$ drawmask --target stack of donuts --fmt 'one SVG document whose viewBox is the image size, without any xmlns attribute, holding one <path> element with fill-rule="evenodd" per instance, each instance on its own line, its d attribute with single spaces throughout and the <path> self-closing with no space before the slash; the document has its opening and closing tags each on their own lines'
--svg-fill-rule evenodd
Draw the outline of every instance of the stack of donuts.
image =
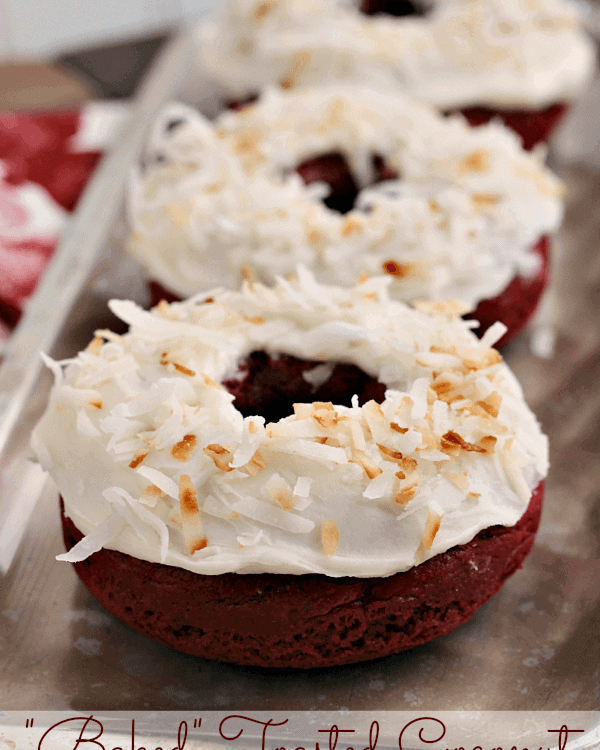
<svg viewBox="0 0 600 750">
<path fill-rule="evenodd" d="M 535 311 L 548 280 L 551 238 L 563 218 L 563 186 L 544 164 L 542 141 L 591 72 L 592 48 L 564 0 L 364 0 L 363 5 L 309 0 L 235 0 L 199 31 L 202 70 L 220 87 L 223 109 L 214 120 L 180 103 L 162 111 L 130 183 L 128 249 L 145 267 L 154 304 L 150 312 L 128 301 L 112 301 L 111 310 L 131 328 L 124 336 L 102 329 L 80 355 L 64 362 L 47 361 L 56 379 L 46 413 L 34 432 L 31 446 L 60 489 L 65 555 L 91 594 L 119 619 L 151 639 L 196 656 L 252 666 L 307 668 L 349 664 L 396 653 L 445 635 L 472 616 L 520 566 L 534 543 L 548 466 L 548 443 L 499 349 L 520 332 Z"/>
</svg>

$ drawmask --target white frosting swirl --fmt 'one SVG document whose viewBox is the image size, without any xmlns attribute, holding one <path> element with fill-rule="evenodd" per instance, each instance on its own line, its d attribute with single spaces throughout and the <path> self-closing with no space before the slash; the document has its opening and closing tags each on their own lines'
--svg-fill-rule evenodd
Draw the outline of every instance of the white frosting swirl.
<svg viewBox="0 0 600 750">
<path fill-rule="evenodd" d="M 71 362 L 49 363 L 57 376 L 46 413 L 33 433 L 32 448 L 58 484 L 69 517 L 87 537 L 62 559 L 77 561 L 103 546 L 146 559 L 209 575 L 227 572 L 322 573 L 331 576 L 388 576 L 469 540 L 481 530 L 495 524 L 514 525 L 526 509 L 532 490 L 547 473 L 547 443 L 511 372 L 490 345 L 506 328 L 497 323 L 480 342 L 469 330 L 469 324 L 452 315 L 461 311 L 450 302 L 428 311 L 412 309 L 388 298 L 389 278 L 377 277 L 350 289 L 321 286 L 301 267 L 297 282 L 279 281 L 274 288 L 247 284 L 242 292 L 214 291 L 195 299 L 146 312 L 130 302 L 111 302 L 111 309 L 132 327 L 123 337 L 105 331 Z M 349 407 L 319 403 L 294 405 L 294 415 L 266 425 L 262 416 L 242 417 L 219 382 L 235 376 L 240 360 L 257 350 L 323 361 L 312 373 L 313 383 L 327 379 L 328 362 L 352 363 L 388 386 L 384 402 Z"/>
<path fill-rule="evenodd" d="M 402 95 L 353 87 L 334 86 L 288 93 L 268 90 L 257 104 L 238 113 L 225 112 L 213 124 L 191 109 L 173 105 L 163 113 L 155 129 L 145 170 L 134 177 L 129 209 L 132 232 L 127 246 L 156 280 L 183 298 L 211 284 L 236 285 L 241 266 L 250 266 L 266 281 L 293 271 L 298 263 L 306 264 L 323 282 L 350 285 L 364 274 L 394 273 L 392 294 L 401 300 L 458 298 L 472 306 L 501 292 L 515 275 L 535 273 L 540 259 L 531 249 L 542 235 L 555 231 L 563 216 L 562 185 L 540 161 L 540 155 L 524 153 L 516 135 L 497 123 L 473 129 L 460 117 L 445 118 Z M 294 168 L 309 158 L 333 152 L 343 153 L 361 189 L 354 209 L 343 216 L 322 203 L 330 188 L 321 183 L 305 186 Z M 373 155 L 380 155 L 401 178 L 374 185 Z"/>
<path fill-rule="evenodd" d="M 242 97 L 268 84 L 280 83 L 286 87 L 311 85 L 337 79 L 367 82 L 386 80 L 422 101 L 443 109 L 477 105 L 505 108 L 540 108 L 576 97 L 588 82 L 595 63 L 595 47 L 582 28 L 574 4 L 566 0 L 435 0 L 425 3 L 432 8 L 425 17 L 411 16 L 398 18 L 380 14 L 365 16 L 358 11 L 358 3 L 315 0 L 231 0 L 218 18 L 199 26 L 198 53 L 201 67 L 224 86 L 232 97 Z"/>
</svg>

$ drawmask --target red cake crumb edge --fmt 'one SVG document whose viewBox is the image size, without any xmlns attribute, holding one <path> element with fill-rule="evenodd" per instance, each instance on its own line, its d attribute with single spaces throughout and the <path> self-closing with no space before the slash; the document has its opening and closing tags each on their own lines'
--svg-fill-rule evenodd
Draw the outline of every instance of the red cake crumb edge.
<svg viewBox="0 0 600 750">
<path fill-rule="evenodd" d="M 200 575 L 180 568 L 144 561 L 113 550 L 103 549 L 74 566 L 78 576 L 94 598 L 122 622 L 148 638 L 190 655 L 247 666 L 305 669 L 350 664 L 397 653 L 445 635 L 470 618 L 522 564 L 533 545 L 541 514 L 544 486 L 543 480 L 535 489 L 526 512 L 514 527 L 494 526 L 480 532 L 469 543 L 455 547 L 408 571 L 383 578 L 333 578 L 318 574 L 295 575 L 230 573 L 216 576 Z M 61 499 L 63 537 L 68 550 L 84 536 L 64 513 Z"/>
<path fill-rule="evenodd" d="M 495 297 L 481 301 L 473 312 L 465 316 L 466 319 L 473 319 L 479 321 L 480 325 L 474 332 L 481 338 L 489 327 L 497 321 L 504 323 L 508 329 L 502 338 L 495 344 L 495 348 L 499 349 L 505 346 L 523 330 L 536 311 L 550 278 L 550 240 L 548 236 L 544 236 L 532 247 L 532 252 L 538 255 L 540 259 L 540 264 L 537 271 L 531 277 L 519 276 L 514 277 L 507 287 Z"/>
<path fill-rule="evenodd" d="M 547 142 L 553 133 L 564 118 L 569 108 L 566 103 L 556 103 L 543 109 L 535 110 L 520 109 L 500 110 L 484 107 L 470 107 L 458 110 L 467 120 L 470 125 L 476 127 L 487 123 L 495 119 L 499 119 L 510 129 L 517 133 L 520 137 L 525 150 L 530 151 L 539 143 Z"/>
</svg>

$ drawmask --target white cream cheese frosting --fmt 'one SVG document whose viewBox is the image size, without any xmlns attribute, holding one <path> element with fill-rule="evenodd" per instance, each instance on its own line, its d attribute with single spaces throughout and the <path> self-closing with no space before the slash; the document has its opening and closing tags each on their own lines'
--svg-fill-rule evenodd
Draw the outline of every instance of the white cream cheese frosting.
<svg viewBox="0 0 600 750">
<path fill-rule="evenodd" d="M 241 292 L 217 290 L 147 312 L 128 301 L 112 301 L 111 308 L 131 329 L 123 336 L 101 330 L 85 351 L 67 362 L 48 361 L 56 379 L 47 410 L 32 436 L 33 451 L 58 484 L 68 516 L 87 537 L 61 558 L 77 562 L 103 546 L 141 558 L 205 574 L 237 573 L 321 573 L 330 576 L 389 576 L 473 538 L 480 530 L 498 524 L 513 526 L 524 513 L 533 490 L 548 471 L 547 443 L 510 370 L 491 346 L 506 328 L 498 322 L 478 341 L 454 302 L 414 309 L 389 298 L 390 277 L 376 277 L 350 289 L 320 285 L 300 266 L 297 281 L 279 280 L 273 288 L 246 282 Z M 242 417 L 220 382 L 236 376 L 241 360 L 255 350 L 322 362 L 312 371 L 313 382 L 327 380 L 327 364 L 352 363 L 387 386 L 384 402 L 347 406 L 319 402 L 294 405 L 289 417 L 267 424 L 261 415 Z"/>
<path fill-rule="evenodd" d="M 153 133 L 144 165 L 134 175 L 129 204 L 129 250 L 161 284 L 182 298 L 210 285 L 237 285 L 241 267 L 249 266 L 266 282 L 292 271 L 299 262 L 307 266 L 325 283 L 352 285 L 363 275 L 393 274 L 392 294 L 401 300 L 458 298 L 472 306 L 501 292 L 516 275 L 535 274 L 540 261 L 531 246 L 558 227 L 563 213 L 562 183 L 543 165 L 541 155 L 524 152 L 516 135 L 497 123 L 471 129 L 460 116 L 446 118 L 398 93 L 337 85 L 287 93 L 267 90 L 258 103 L 238 112 L 225 112 L 213 123 L 191 109 L 175 104 L 164 110 Z M 344 215 L 323 204 L 330 187 L 322 183 L 305 184 L 294 169 L 307 159 L 334 152 L 343 153 L 360 190 L 354 209 Z M 398 179 L 372 184 L 376 180 L 373 159 L 376 154 L 398 173 Z"/>
<path fill-rule="evenodd" d="M 595 47 L 582 28 L 574 3 L 564 0 L 436 0 L 418 3 L 430 9 L 424 16 L 363 15 L 357 2 L 324 0 L 231 0 L 218 16 L 198 27 L 198 55 L 201 68 L 221 84 L 232 98 L 241 98 L 271 83 L 287 87 L 312 85 L 337 79 L 367 82 L 387 80 L 390 86 L 399 86 L 409 95 L 441 109 L 480 105 L 502 108 L 540 108 L 575 98 L 589 81 L 595 62 Z"/>
</svg>

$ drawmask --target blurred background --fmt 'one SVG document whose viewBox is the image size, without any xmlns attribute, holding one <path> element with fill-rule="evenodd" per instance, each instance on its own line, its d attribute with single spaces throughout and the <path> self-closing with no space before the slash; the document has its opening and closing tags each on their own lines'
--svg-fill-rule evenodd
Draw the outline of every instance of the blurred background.
<svg viewBox="0 0 600 750">
<path fill-rule="evenodd" d="M 40 0 L 0 0 L 0 109 L 39 108 L 75 104 L 90 98 L 120 98 L 132 95 L 141 74 L 163 43 L 179 29 L 189 25 L 215 4 L 215 0 L 93 0 L 62 0 L 50 3 Z"/>
</svg>

